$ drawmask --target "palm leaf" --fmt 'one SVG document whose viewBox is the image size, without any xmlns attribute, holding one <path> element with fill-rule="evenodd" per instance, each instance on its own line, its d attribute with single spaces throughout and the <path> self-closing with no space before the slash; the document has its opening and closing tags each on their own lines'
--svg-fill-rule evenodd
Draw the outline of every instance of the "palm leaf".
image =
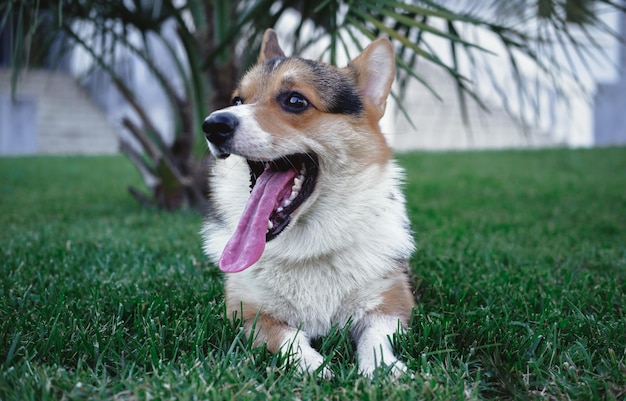
<svg viewBox="0 0 626 401">
<path fill-rule="evenodd" d="M 590 74 L 593 68 L 592 58 L 608 57 L 595 35 L 599 33 L 617 37 L 616 33 L 589 9 L 582 7 L 579 17 L 587 23 L 577 25 L 582 35 L 573 33 L 570 23 L 562 16 L 566 6 L 564 0 L 544 0 L 533 4 L 544 6 L 538 14 L 524 13 L 526 1 L 491 0 L 470 3 L 439 0 L 322 0 L 318 3 L 268 0 L 162 0 L 148 1 L 56 0 L 46 1 L 14 0 L 0 3 L 0 30 L 6 27 L 13 36 L 11 41 L 12 91 L 14 95 L 19 71 L 38 57 L 30 39 L 41 30 L 51 38 L 63 31 L 91 55 L 95 63 L 111 76 L 114 83 L 140 117 L 142 129 L 126 124 L 143 145 L 149 159 L 168 159 L 164 163 L 137 165 L 144 171 L 165 180 L 177 175 L 176 165 L 187 165 L 192 160 L 171 158 L 172 151 L 136 100 L 134 95 L 115 71 L 116 57 L 121 49 L 135 56 L 145 64 L 167 95 L 176 119 L 177 139 L 198 144 L 205 142 L 199 133 L 203 115 L 209 110 L 207 84 L 217 85 L 214 77 L 207 73 L 226 67 L 243 70 L 256 59 L 262 31 L 273 26 L 289 11 L 296 10 L 301 15 L 287 41 L 297 54 L 323 37 L 330 41 L 323 53 L 331 63 L 337 63 L 342 53 L 350 60 L 353 49 L 362 49 L 364 43 L 382 34 L 389 36 L 396 47 L 399 89 L 391 95 L 397 100 L 401 113 L 409 117 L 401 100 L 408 82 L 416 79 L 440 100 L 437 89 L 415 71 L 417 64 L 426 62 L 446 72 L 456 84 L 463 120 L 469 125 L 468 102 L 472 101 L 485 108 L 479 92 L 488 83 L 500 94 L 506 109 L 512 108 L 504 83 L 498 82 L 489 59 L 492 51 L 467 32 L 487 32 L 498 40 L 505 50 L 506 63 L 516 87 L 515 97 L 523 115 L 529 104 L 536 115 L 541 109 L 538 99 L 540 80 L 552 86 L 555 93 L 562 96 L 564 80 L 576 81 L 583 73 Z M 160 69 L 148 46 L 148 38 L 155 35 L 164 44 L 184 87 L 184 93 L 178 93 Z M 159 32 L 164 22 L 170 19 L 176 20 L 183 55 Z M 538 68 L 533 85 L 529 85 L 520 64 L 529 60 Z M 626 11 L 624 3 L 616 0 L 595 0 L 598 4 L 610 10 Z M 137 46 L 127 38 L 130 32 L 139 32 L 144 42 Z M 565 64 L 560 61 L 553 49 L 557 43 L 564 52 Z M 245 48 L 239 63 L 233 63 L 236 48 Z M 467 73 L 460 72 L 461 60 L 468 60 L 471 70 Z M 314 36 L 303 38 L 304 27 L 314 27 Z M 478 81 L 480 67 L 491 82 Z M 448 55 L 441 54 L 441 41 L 447 42 Z M 187 178 L 181 173 L 177 177 L 184 186 Z M 79 21 L 88 21 L 91 30 L 79 31 L 88 24 Z M 471 8 L 462 9 L 461 4 L 471 4 Z"/>
</svg>

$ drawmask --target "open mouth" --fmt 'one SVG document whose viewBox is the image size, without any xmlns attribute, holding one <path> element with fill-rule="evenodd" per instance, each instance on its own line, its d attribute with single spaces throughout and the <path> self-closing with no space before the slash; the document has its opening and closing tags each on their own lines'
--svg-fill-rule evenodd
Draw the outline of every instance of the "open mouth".
<svg viewBox="0 0 626 401">
<path fill-rule="evenodd" d="M 271 161 L 261 161 L 247 160 L 250 170 L 251 192 L 234 233 L 226 244 L 219 262 L 220 269 L 226 272 L 238 272 L 246 269 L 255 263 L 262 256 L 266 243 L 277 237 L 290 223 L 293 214 L 310 196 L 314 189 L 319 172 L 318 159 L 314 154 L 305 153 L 287 156 Z"/>
<path fill-rule="evenodd" d="M 284 186 L 277 195 L 275 204 L 276 206 L 272 211 L 267 222 L 266 243 L 277 237 L 287 226 L 291 220 L 291 214 L 299 208 L 309 197 L 314 189 L 318 171 L 317 157 L 312 154 L 297 154 L 278 159 L 270 162 L 263 162 L 248 160 L 248 164 L 250 168 L 251 191 L 253 191 L 258 179 L 264 174 L 275 174 L 279 173 L 284 174 L 295 175 L 289 186 Z"/>
</svg>

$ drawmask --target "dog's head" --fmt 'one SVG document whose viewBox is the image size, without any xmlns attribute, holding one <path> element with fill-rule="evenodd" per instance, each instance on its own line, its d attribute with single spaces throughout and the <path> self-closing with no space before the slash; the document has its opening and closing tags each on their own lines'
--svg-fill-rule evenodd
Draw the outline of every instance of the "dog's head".
<svg viewBox="0 0 626 401">
<path fill-rule="evenodd" d="M 233 154 L 244 158 L 249 165 L 252 191 L 236 231 L 222 255 L 219 266 L 226 271 L 241 271 L 257 261 L 265 248 L 265 243 L 275 238 L 324 191 L 323 184 L 331 177 L 348 177 L 373 164 L 385 165 L 392 153 L 380 131 L 378 123 L 383 114 L 395 72 L 395 61 L 392 46 L 388 39 L 380 38 L 373 42 L 344 68 L 337 68 L 321 62 L 285 56 L 279 45 L 274 31 L 266 30 L 258 62 L 242 79 L 233 94 L 231 106 L 213 113 L 204 120 L 203 127 L 211 152 L 221 160 Z"/>
</svg>

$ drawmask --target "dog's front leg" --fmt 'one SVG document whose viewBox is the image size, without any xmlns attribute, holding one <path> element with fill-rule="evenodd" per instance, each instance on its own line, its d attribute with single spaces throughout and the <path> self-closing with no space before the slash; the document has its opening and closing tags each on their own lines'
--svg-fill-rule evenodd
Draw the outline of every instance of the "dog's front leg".
<svg viewBox="0 0 626 401">
<path fill-rule="evenodd" d="M 324 362 L 324 357 L 310 345 L 310 341 L 306 333 L 292 327 L 288 327 L 283 333 L 283 340 L 280 351 L 292 358 L 297 362 L 301 371 L 316 374 L 326 379 L 332 379 L 332 372 L 326 366 L 322 366 Z"/>
<path fill-rule="evenodd" d="M 357 347 L 357 354 L 359 370 L 365 376 L 372 377 L 375 370 L 380 366 L 387 366 L 391 368 L 390 373 L 395 376 L 399 376 L 407 372 L 406 364 L 398 360 L 393 351 L 391 341 L 393 335 L 397 332 L 400 327 L 400 320 L 396 317 L 385 315 L 375 314 L 371 314 L 366 316 L 353 326 L 352 331 Z"/>
<path fill-rule="evenodd" d="M 388 279 L 394 281 L 382 294 L 382 300 L 378 307 L 365 313 L 363 317 L 354 323 L 352 327 L 352 334 L 357 346 L 357 355 L 360 372 L 364 375 L 371 377 L 378 366 L 389 366 L 391 375 L 398 376 L 407 373 L 406 365 L 397 359 L 393 351 L 391 341 L 394 334 L 407 328 L 415 302 L 405 272 L 409 269 L 407 265 L 396 274 Z"/>
<path fill-rule="evenodd" d="M 332 373 L 326 366 L 322 366 L 325 359 L 310 345 L 310 341 L 306 333 L 289 325 L 282 321 L 278 320 L 256 307 L 248 306 L 244 304 L 242 308 L 244 324 L 244 328 L 247 336 L 252 336 L 254 346 L 260 346 L 265 344 L 269 352 L 274 353 L 281 352 L 296 362 L 301 371 L 313 374 L 317 374 L 322 377 L 328 379 L 332 378 Z"/>
</svg>

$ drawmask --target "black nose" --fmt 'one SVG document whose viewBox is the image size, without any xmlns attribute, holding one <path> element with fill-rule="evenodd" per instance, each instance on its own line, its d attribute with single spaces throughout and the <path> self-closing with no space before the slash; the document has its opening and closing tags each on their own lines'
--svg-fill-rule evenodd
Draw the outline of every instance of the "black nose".
<svg viewBox="0 0 626 401">
<path fill-rule="evenodd" d="M 216 113 L 213 113 L 206 118 L 202 124 L 202 128 L 209 142 L 213 143 L 215 145 L 222 145 L 229 139 L 234 136 L 234 132 L 238 125 L 238 119 L 233 114 L 226 112 L 220 112 Z"/>
</svg>

